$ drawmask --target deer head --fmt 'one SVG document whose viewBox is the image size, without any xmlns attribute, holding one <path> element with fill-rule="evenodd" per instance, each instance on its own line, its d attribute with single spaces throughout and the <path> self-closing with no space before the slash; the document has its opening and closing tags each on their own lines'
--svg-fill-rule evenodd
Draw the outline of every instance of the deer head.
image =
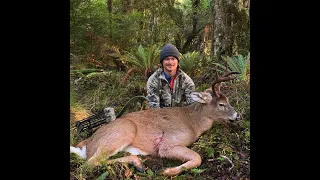
<svg viewBox="0 0 320 180">
<path fill-rule="evenodd" d="M 239 72 L 231 71 L 228 70 L 228 66 L 226 63 L 224 74 L 220 77 L 217 71 L 216 72 L 216 78 L 212 83 L 212 87 L 208 89 L 201 93 L 195 92 L 191 95 L 195 101 L 205 104 L 208 104 L 208 106 L 204 106 L 211 110 L 208 110 L 210 114 L 214 115 L 213 119 L 220 119 L 232 121 L 241 119 L 240 118 L 240 116 L 229 103 L 228 99 L 220 90 L 221 82 L 229 81 L 234 79 L 237 77 L 235 76 L 230 76 L 233 74 L 240 74 Z"/>
</svg>

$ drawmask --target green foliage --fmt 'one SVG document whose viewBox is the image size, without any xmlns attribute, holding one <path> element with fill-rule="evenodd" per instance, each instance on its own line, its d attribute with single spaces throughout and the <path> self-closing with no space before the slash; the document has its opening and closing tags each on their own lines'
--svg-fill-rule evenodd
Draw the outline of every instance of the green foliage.
<svg viewBox="0 0 320 180">
<path fill-rule="evenodd" d="M 217 160 L 221 161 L 225 161 L 225 158 L 221 157 L 218 157 Z"/>
<path fill-rule="evenodd" d="M 88 65 L 89 64 L 87 60 L 87 56 L 85 55 L 77 55 L 70 53 L 70 70 L 73 71 L 71 70 L 81 69 L 85 69 Z"/>
<path fill-rule="evenodd" d="M 194 76 L 191 78 L 193 79 L 196 86 L 197 90 L 202 91 L 212 86 L 210 85 L 212 84 L 206 84 L 212 82 L 215 76 L 214 77 L 216 70 L 215 66 L 216 67 L 215 63 L 217 62 L 217 57 L 215 56 L 208 56 L 203 54 L 199 56 L 199 60 L 197 62 L 199 68 L 198 69 Z"/>
<path fill-rule="evenodd" d="M 236 71 L 241 73 L 241 75 L 242 75 L 245 69 L 245 64 L 246 64 L 244 59 L 242 55 L 238 55 L 238 56 L 231 57 L 227 56 L 222 56 L 222 59 L 226 61 L 228 63 L 228 67 L 233 71 Z"/>
<path fill-rule="evenodd" d="M 221 56 L 224 61 L 228 64 L 228 68 L 232 71 L 236 71 L 240 73 L 240 77 L 239 79 L 249 83 L 250 77 L 250 51 L 246 57 L 244 57 L 240 54 L 236 56 L 232 57 L 226 56 Z M 223 65 L 219 63 L 213 63 L 221 69 L 216 69 L 221 72 L 225 70 L 225 65 Z"/>
<path fill-rule="evenodd" d="M 71 177 L 74 179 L 90 179 L 92 178 L 94 169 L 87 163 L 81 158 L 77 155 L 73 153 L 71 153 L 70 156 L 70 179 Z"/>
<path fill-rule="evenodd" d="M 245 134 L 245 138 L 244 138 L 247 143 L 251 142 L 250 141 L 250 131 L 246 131 Z"/>
<path fill-rule="evenodd" d="M 209 147 L 205 149 L 207 157 L 210 157 L 208 158 L 214 157 L 214 152 L 215 152 L 213 148 L 211 147 Z"/>
<path fill-rule="evenodd" d="M 201 49 L 196 42 L 199 41 L 203 41 L 199 38 L 203 36 L 203 30 L 205 26 L 212 23 L 212 13 L 210 7 L 210 2 L 204 1 L 198 1 L 198 7 L 194 9 L 194 1 L 181 1 L 175 4 L 174 8 L 168 8 L 171 19 L 173 19 L 176 26 L 178 32 L 176 32 L 175 42 L 179 41 L 179 44 L 181 44 L 181 49 L 185 45 L 186 41 L 191 38 L 192 34 L 197 36 L 193 37 L 194 42 L 193 45 L 183 49 L 182 53 L 191 52 L 197 49 L 197 51 Z M 196 18 L 196 26 L 194 23 Z"/>
<path fill-rule="evenodd" d="M 72 94 L 72 100 L 82 105 L 85 109 L 93 111 L 93 112 L 101 110 L 107 107 L 111 107 L 115 108 L 116 113 L 119 112 L 129 99 L 137 95 L 143 95 L 143 90 L 144 84 L 139 82 L 143 81 L 143 78 L 139 76 L 130 77 L 127 83 L 122 83 L 122 79 L 125 74 L 124 72 L 112 71 L 106 71 L 104 72 L 97 72 L 91 73 L 85 76 L 81 79 L 77 81 L 77 84 L 74 84 L 74 80 L 71 80 L 72 85 L 70 91 L 71 96 Z"/>
<path fill-rule="evenodd" d="M 70 106 L 74 106 L 73 107 L 77 106 L 77 104 L 75 100 L 76 96 L 76 93 L 74 92 L 70 92 Z"/>
<path fill-rule="evenodd" d="M 75 54 L 84 54 L 90 52 L 91 46 L 91 39 L 87 38 L 88 33 L 92 27 L 90 26 L 91 22 L 91 18 L 94 12 L 93 5 L 92 1 L 80 0 L 71 0 L 70 3 L 70 44 L 71 52 Z"/>
<path fill-rule="evenodd" d="M 192 1 L 155 1 L 151 0 L 139 1 L 124 1 L 114 0 L 111 13 L 107 8 L 106 0 L 94 0 L 90 1 L 84 0 L 70 0 L 70 46 L 72 54 L 85 55 L 100 48 L 101 43 L 105 43 L 111 46 L 116 46 L 125 51 L 131 51 L 133 46 L 134 47 L 140 44 L 144 46 L 152 44 L 162 45 L 166 43 L 176 43 L 181 49 L 192 33 L 194 24 L 193 23 L 195 18 L 197 19 L 196 32 L 191 46 L 185 49 L 185 52 L 202 49 L 204 45 L 202 41 L 204 33 L 203 28 L 212 25 L 212 1 L 200 1 L 197 8 L 194 8 Z M 234 2 L 225 11 L 231 11 L 233 27 L 230 33 L 234 35 L 234 44 L 233 49 L 235 53 L 246 54 L 249 50 L 249 41 L 250 37 L 248 8 L 244 8 L 240 2 Z M 210 37 L 208 41 L 213 41 Z M 231 7 L 237 7 L 232 9 Z"/>
<path fill-rule="evenodd" d="M 151 177 L 155 174 L 151 171 L 153 170 L 148 169 L 147 172 L 148 176 Z"/>
<path fill-rule="evenodd" d="M 179 64 L 180 64 L 182 70 L 188 74 L 191 78 L 193 78 L 199 69 L 199 61 L 201 57 L 199 53 L 200 52 L 194 51 L 193 52 L 189 52 L 181 55 L 181 59 Z"/>
<path fill-rule="evenodd" d="M 196 87 L 196 91 L 201 92 L 211 87 L 211 85 L 206 83 L 204 84 L 200 84 L 200 85 Z"/>
<path fill-rule="evenodd" d="M 194 174 L 199 174 L 205 171 L 207 169 L 202 169 L 194 168 L 189 171 Z"/>
<path fill-rule="evenodd" d="M 95 180 L 103 180 L 107 178 L 109 174 L 109 172 L 107 171 L 103 173 Z"/>
<path fill-rule="evenodd" d="M 124 50 L 130 51 L 133 47 L 137 45 L 137 41 L 138 39 L 142 39 L 144 36 L 140 31 L 141 28 L 140 23 L 146 21 L 146 17 L 144 17 L 142 13 L 135 10 L 131 12 L 126 14 L 115 14 L 113 13 L 109 14 L 110 17 L 108 22 L 107 23 L 106 27 L 109 28 L 106 34 L 111 43 L 119 47 Z"/>
<path fill-rule="evenodd" d="M 137 49 L 132 53 L 127 53 L 126 56 L 128 62 L 134 65 L 142 72 L 143 72 L 146 70 L 155 70 L 156 65 L 159 63 L 159 58 L 160 48 L 155 45 L 153 45 L 149 47 L 144 48 L 142 45 L 139 45 Z"/>
<path fill-rule="evenodd" d="M 76 141 L 76 129 L 74 128 L 72 129 L 70 129 L 70 144 L 73 145 Z M 72 125 L 71 126 L 72 122 L 70 122 L 70 123 L 70 128 Z"/>
<path fill-rule="evenodd" d="M 88 74 L 91 73 L 95 72 L 99 72 L 102 70 L 96 69 L 79 69 L 75 70 L 71 70 L 71 72 L 76 73 Z"/>
<path fill-rule="evenodd" d="M 246 57 L 246 63 L 243 77 L 244 81 L 248 83 L 250 82 L 250 51 Z"/>
</svg>

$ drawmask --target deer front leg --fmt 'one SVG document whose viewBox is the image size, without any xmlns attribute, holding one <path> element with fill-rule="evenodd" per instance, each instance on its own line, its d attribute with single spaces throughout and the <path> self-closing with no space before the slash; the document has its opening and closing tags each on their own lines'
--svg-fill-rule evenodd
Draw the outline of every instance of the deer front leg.
<svg viewBox="0 0 320 180">
<path fill-rule="evenodd" d="M 179 166 L 175 167 L 168 168 L 162 171 L 162 174 L 168 176 L 172 176 L 180 174 L 182 171 L 186 169 L 187 170 L 197 167 L 201 165 L 201 158 L 199 154 L 186 147 L 180 146 L 175 146 L 171 148 L 160 149 L 159 151 L 159 155 L 162 157 L 164 157 L 170 159 L 176 159 L 186 163 Z"/>
<path fill-rule="evenodd" d="M 131 156 L 127 156 L 119 158 L 108 160 L 107 159 L 107 164 L 112 164 L 110 163 L 118 162 L 132 164 L 136 167 L 138 171 L 143 172 L 144 172 L 146 168 L 145 167 L 140 158 L 137 157 L 139 156 L 133 155 L 129 155 Z M 102 161 L 103 161 L 109 157 L 105 155 L 104 155 L 101 150 L 102 149 L 98 148 L 96 153 L 90 158 L 88 160 L 89 165 L 93 166 L 92 167 L 100 165 Z M 115 154 L 115 152 L 111 153 L 108 154 Z"/>
</svg>

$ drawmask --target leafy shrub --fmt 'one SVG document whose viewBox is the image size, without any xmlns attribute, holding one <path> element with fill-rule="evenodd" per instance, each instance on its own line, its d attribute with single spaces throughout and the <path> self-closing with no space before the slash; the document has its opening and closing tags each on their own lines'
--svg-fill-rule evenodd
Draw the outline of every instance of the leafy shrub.
<svg viewBox="0 0 320 180">
<path fill-rule="evenodd" d="M 136 66 L 139 72 L 150 72 L 155 70 L 159 61 L 159 47 L 158 47 L 155 45 L 153 45 L 149 47 L 144 48 L 142 45 L 139 45 L 137 49 L 132 53 L 128 53 L 124 56 L 127 58 L 127 62 L 131 63 L 132 65 Z"/>
<path fill-rule="evenodd" d="M 180 63 L 179 63 L 182 70 L 185 72 L 192 78 L 194 77 L 199 69 L 199 65 L 200 55 L 198 51 L 192 51 L 194 52 L 189 52 L 185 54 L 182 54 L 181 57 Z"/>
<path fill-rule="evenodd" d="M 226 56 L 222 56 L 222 59 L 226 61 L 231 71 L 235 71 L 240 72 L 240 79 L 245 81 L 248 83 L 250 80 L 250 51 L 247 56 L 244 57 L 240 54 L 236 56 L 232 57 Z M 223 65 L 216 63 L 216 65 L 221 67 L 224 71 L 225 68 L 224 65 Z"/>
</svg>

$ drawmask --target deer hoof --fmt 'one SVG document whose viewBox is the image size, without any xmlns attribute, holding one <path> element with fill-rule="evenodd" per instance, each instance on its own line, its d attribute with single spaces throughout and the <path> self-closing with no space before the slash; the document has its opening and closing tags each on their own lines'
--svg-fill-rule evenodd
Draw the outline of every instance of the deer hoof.
<svg viewBox="0 0 320 180">
<path fill-rule="evenodd" d="M 140 172 L 145 172 L 145 171 L 147 168 L 142 164 L 138 165 L 136 165 L 135 168 Z"/>
<path fill-rule="evenodd" d="M 178 168 L 168 168 L 163 170 L 162 169 L 161 174 L 162 174 L 166 176 L 172 176 L 180 174 L 182 171 Z"/>
</svg>

